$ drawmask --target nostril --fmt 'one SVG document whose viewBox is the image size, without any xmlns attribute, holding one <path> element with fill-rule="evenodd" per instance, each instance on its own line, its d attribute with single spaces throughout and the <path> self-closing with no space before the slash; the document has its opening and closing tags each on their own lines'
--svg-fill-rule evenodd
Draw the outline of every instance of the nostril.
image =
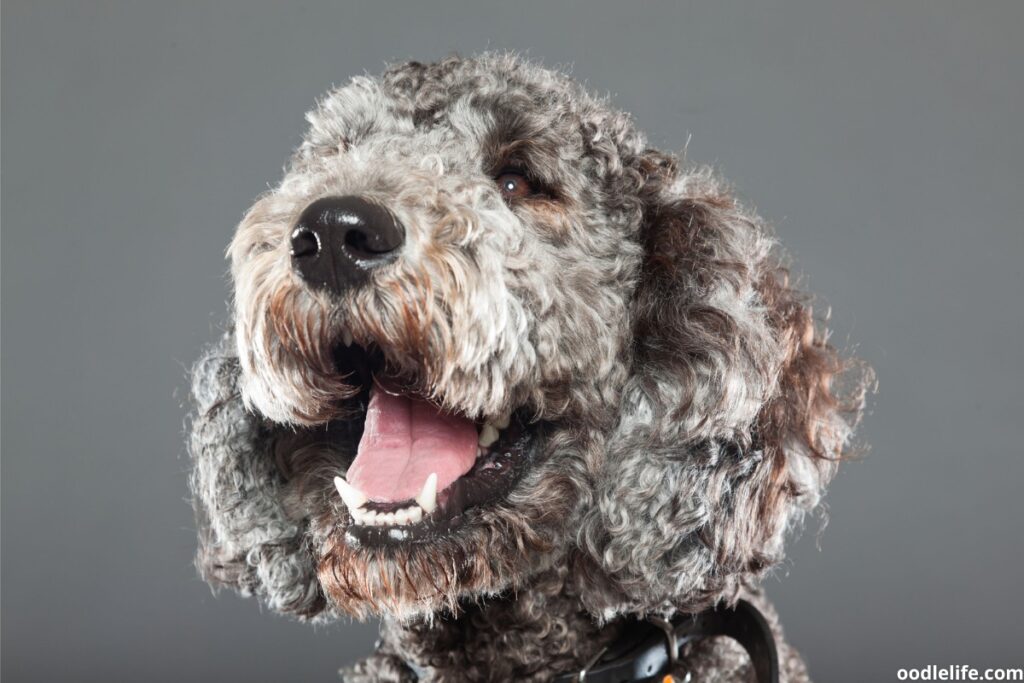
<svg viewBox="0 0 1024 683">
<path fill-rule="evenodd" d="M 299 226 L 293 232 L 291 236 L 290 249 L 291 256 L 300 258 L 318 255 L 320 249 L 320 241 L 317 235 L 311 230 L 303 226 Z"/>
<path fill-rule="evenodd" d="M 351 228 L 346 232 L 344 241 L 348 251 L 357 259 L 370 260 L 377 259 L 390 253 L 394 250 L 395 246 L 385 241 L 379 233 L 370 234 L 359 228 Z"/>
<path fill-rule="evenodd" d="M 358 258 L 373 258 L 373 252 L 368 247 L 369 239 L 365 232 L 357 229 L 346 231 L 345 238 L 345 244 L 351 253 Z"/>
</svg>

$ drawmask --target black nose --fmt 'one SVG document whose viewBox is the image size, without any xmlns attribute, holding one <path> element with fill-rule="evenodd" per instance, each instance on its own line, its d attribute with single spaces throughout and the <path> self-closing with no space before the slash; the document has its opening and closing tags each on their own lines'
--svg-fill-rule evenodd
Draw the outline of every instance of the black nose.
<svg viewBox="0 0 1024 683">
<path fill-rule="evenodd" d="M 291 251 L 293 266 L 302 278 L 312 286 L 338 293 L 364 282 L 373 269 L 394 260 L 404 240 L 404 228 L 390 212 L 378 205 L 356 196 L 322 198 L 309 205 L 302 213 L 291 235 Z"/>
</svg>

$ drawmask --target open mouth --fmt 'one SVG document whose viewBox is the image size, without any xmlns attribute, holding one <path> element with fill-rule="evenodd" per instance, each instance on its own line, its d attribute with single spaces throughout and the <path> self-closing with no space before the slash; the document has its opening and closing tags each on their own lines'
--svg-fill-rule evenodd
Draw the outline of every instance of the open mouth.
<svg viewBox="0 0 1024 683">
<path fill-rule="evenodd" d="M 527 466 L 537 425 L 528 425 L 519 412 L 474 417 L 448 412 L 389 367 L 383 352 L 374 345 L 363 347 L 346 336 L 335 352 L 336 365 L 349 382 L 361 384 L 362 392 L 351 401 L 360 407 L 352 420 L 363 422 L 356 455 L 344 477 L 335 477 L 334 483 L 351 519 L 345 533 L 349 542 L 359 546 L 424 541 L 452 531 L 481 509 L 499 503 L 509 492 Z"/>
</svg>

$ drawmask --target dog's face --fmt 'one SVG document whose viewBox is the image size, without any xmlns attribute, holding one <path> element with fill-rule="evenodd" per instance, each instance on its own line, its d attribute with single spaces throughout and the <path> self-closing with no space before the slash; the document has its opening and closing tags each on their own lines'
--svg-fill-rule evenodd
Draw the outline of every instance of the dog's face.
<svg viewBox="0 0 1024 683">
<path fill-rule="evenodd" d="M 249 411 L 258 462 L 235 466 L 236 489 L 225 502 L 224 464 L 203 464 L 203 438 L 196 447 L 199 496 L 218 554 L 204 569 L 213 579 L 233 555 L 244 554 L 252 576 L 227 582 L 265 594 L 276 607 L 311 617 L 323 612 L 422 614 L 514 587 L 555 562 L 578 566 L 583 603 L 604 614 L 721 593 L 733 578 L 756 572 L 778 556 L 781 532 L 795 512 L 813 505 L 847 433 L 827 381 L 839 367 L 768 258 L 769 238 L 705 173 L 682 173 L 670 158 L 649 150 L 628 119 L 587 94 L 566 78 L 506 56 L 396 67 L 380 79 L 361 78 L 329 94 L 309 116 L 310 130 L 282 182 L 249 209 L 230 247 L 235 296 L 234 340 L 238 361 L 234 381 Z"/>
</svg>

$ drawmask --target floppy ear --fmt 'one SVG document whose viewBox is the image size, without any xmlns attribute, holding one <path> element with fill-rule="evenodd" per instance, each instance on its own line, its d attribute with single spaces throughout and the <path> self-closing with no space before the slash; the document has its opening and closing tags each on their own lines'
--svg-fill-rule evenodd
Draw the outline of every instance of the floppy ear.
<svg viewBox="0 0 1024 683">
<path fill-rule="evenodd" d="M 843 453 L 861 408 L 865 376 L 854 371 L 850 391 L 839 391 L 836 379 L 857 366 L 840 358 L 815 323 L 805 298 L 790 286 L 786 272 L 773 255 L 774 242 L 757 217 L 744 210 L 708 169 L 679 170 L 675 158 L 648 150 L 635 165 L 644 181 L 641 199 L 644 211 L 641 238 L 645 255 L 632 305 L 631 373 L 624 390 L 620 423 L 609 441 L 606 469 L 597 483 L 597 502 L 584 526 L 583 538 L 592 559 L 611 582 L 591 600 L 596 611 L 608 614 L 673 607 L 696 609 L 733 596 L 744 581 L 755 578 L 782 558 L 784 532 L 817 504 Z"/>
<path fill-rule="evenodd" d="M 194 367 L 192 393 L 195 411 L 191 424 L 190 452 L 193 462 L 191 485 L 199 530 L 198 568 L 204 579 L 215 586 L 228 586 L 245 595 L 256 595 L 272 609 L 304 618 L 322 617 L 326 607 L 311 554 L 304 544 L 302 522 L 289 519 L 280 501 L 283 483 L 274 461 L 273 448 L 280 429 L 245 409 L 238 386 L 241 371 L 232 333 L 227 334 L 217 346 L 210 348 Z"/>
</svg>

